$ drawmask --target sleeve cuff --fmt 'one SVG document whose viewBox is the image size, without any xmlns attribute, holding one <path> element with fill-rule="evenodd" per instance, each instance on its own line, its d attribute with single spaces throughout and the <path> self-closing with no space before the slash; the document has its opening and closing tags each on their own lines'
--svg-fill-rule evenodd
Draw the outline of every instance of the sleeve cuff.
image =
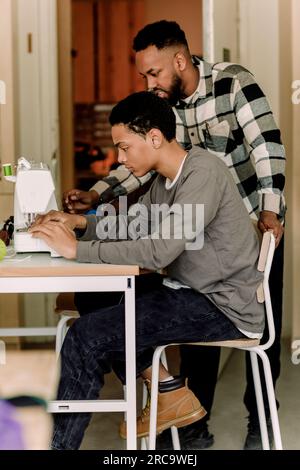
<svg viewBox="0 0 300 470">
<path fill-rule="evenodd" d="M 90 243 L 81 241 L 80 240 L 77 244 L 77 248 L 76 259 L 77 261 L 82 263 L 86 262 L 90 262 L 89 249 Z"/>
<path fill-rule="evenodd" d="M 100 248 L 101 242 L 99 241 L 78 241 L 77 244 L 76 260 L 79 262 L 84 263 L 94 263 L 101 264 L 102 260 L 100 256 Z"/>
<path fill-rule="evenodd" d="M 87 225 L 85 232 L 80 236 L 77 237 L 77 240 L 84 241 L 94 240 L 97 238 L 96 233 L 97 219 L 95 215 L 88 215 L 84 217 L 86 217 Z"/>
<path fill-rule="evenodd" d="M 264 211 L 262 210 L 271 211 L 277 214 L 280 214 L 280 206 L 281 196 L 277 194 L 263 193 L 261 196 L 261 206 L 260 211 Z"/>
</svg>

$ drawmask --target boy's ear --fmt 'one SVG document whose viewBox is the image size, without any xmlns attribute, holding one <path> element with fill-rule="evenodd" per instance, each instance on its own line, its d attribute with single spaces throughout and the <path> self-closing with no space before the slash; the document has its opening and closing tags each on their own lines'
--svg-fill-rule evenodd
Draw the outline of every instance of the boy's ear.
<svg viewBox="0 0 300 470">
<path fill-rule="evenodd" d="M 163 136 L 160 130 L 158 129 L 151 129 L 148 134 L 148 136 L 151 141 L 153 148 L 156 149 L 160 148 L 161 145 L 163 140 Z"/>
</svg>

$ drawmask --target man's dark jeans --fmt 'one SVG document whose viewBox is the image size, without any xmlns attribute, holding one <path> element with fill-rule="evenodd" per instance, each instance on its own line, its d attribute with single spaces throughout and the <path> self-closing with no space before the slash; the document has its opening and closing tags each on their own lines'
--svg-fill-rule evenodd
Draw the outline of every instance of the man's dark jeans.
<svg viewBox="0 0 300 470">
<path fill-rule="evenodd" d="M 220 355 L 220 348 L 216 347 L 201 347 L 203 346 L 192 347 L 183 345 L 181 348 L 181 374 L 188 378 L 189 387 L 193 391 L 208 412 L 203 420 L 209 421 L 210 413 L 212 407 L 217 379 Z M 269 284 L 272 304 L 276 336 L 274 343 L 271 348 L 266 351 L 270 361 L 274 387 L 280 373 L 280 340 L 282 324 L 282 303 L 284 248 L 283 238 L 275 251 L 269 280 Z M 244 402 L 251 418 L 257 419 L 257 408 L 249 354 L 247 352 L 246 357 L 246 370 L 247 384 L 244 398 Z M 267 415 L 269 414 L 268 400 L 266 394 L 266 389 L 262 380 L 265 407 Z M 199 376 L 195 367 L 197 363 L 202 364 L 203 378 L 199 381 Z M 262 342 L 268 337 L 268 331 L 265 331 Z"/>
<path fill-rule="evenodd" d="M 76 303 L 82 316 L 73 325 L 68 332 L 61 353 L 62 367 L 58 395 L 58 400 L 96 400 L 99 396 L 99 392 L 104 383 L 104 375 L 114 369 L 123 383 L 125 382 L 124 341 L 124 306 L 122 302 L 122 296 L 114 293 L 104 295 L 96 294 L 80 294 L 76 296 Z M 176 342 L 210 341 L 241 338 L 242 334 L 225 315 L 221 312 L 204 296 L 190 289 L 175 290 L 162 286 L 160 275 L 148 275 L 137 278 L 136 309 L 137 351 L 137 375 L 151 365 L 153 350 L 156 346 Z M 88 413 L 54 414 L 55 425 L 52 449 L 78 449 L 91 417 Z M 194 368 L 202 382 L 207 365 L 193 360 Z"/>
</svg>

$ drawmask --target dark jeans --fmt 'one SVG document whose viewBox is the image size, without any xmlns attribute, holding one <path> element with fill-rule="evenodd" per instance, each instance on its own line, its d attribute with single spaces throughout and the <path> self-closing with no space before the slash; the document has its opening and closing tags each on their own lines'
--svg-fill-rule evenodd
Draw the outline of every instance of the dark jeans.
<svg viewBox="0 0 300 470">
<path fill-rule="evenodd" d="M 120 379 L 125 383 L 124 356 L 124 306 L 120 295 L 104 294 L 78 294 L 76 300 L 79 312 L 83 314 L 68 331 L 61 353 L 62 367 L 58 395 L 58 400 L 96 400 L 99 396 L 99 392 L 104 383 L 104 375 L 115 368 Z M 243 337 L 230 320 L 221 312 L 204 296 L 190 289 L 175 290 L 162 286 L 160 275 L 147 275 L 137 279 L 136 309 L 137 349 L 137 375 L 151 365 L 154 346 L 175 342 L 212 341 L 239 338 Z M 78 449 L 91 417 L 88 413 L 54 414 L 55 424 L 52 449 Z M 199 376 L 204 377 L 203 363 L 194 364 Z"/>
<path fill-rule="evenodd" d="M 181 346 L 181 374 L 187 377 L 189 386 L 201 402 L 208 412 L 203 421 L 209 419 L 214 397 L 218 371 L 220 355 L 220 348 L 216 347 L 193 347 L 192 346 Z M 273 312 L 276 336 L 272 347 L 266 351 L 270 361 L 274 386 L 280 374 L 280 340 L 282 325 L 282 295 L 283 285 L 284 243 L 283 238 L 275 251 L 269 281 L 269 283 Z M 246 355 L 246 372 L 247 384 L 244 397 L 244 403 L 248 411 L 251 418 L 257 419 L 257 408 L 249 352 Z M 267 396 L 262 374 L 261 373 L 266 414 L 269 415 L 269 410 Z M 200 382 L 196 364 L 202 364 L 202 373 Z M 263 341 L 268 337 L 268 331 L 265 331 Z"/>
</svg>

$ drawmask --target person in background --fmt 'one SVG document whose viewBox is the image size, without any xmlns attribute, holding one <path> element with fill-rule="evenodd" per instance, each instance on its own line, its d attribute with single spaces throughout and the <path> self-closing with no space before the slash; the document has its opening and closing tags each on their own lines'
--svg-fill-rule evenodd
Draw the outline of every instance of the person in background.
<svg viewBox="0 0 300 470">
<path fill-rule="evenodd" d="M 145 26 L 135 37 L 133 45 L 136 55 L 136 64 L 138 71 L 144 79 L 148 90 L 167 100 L 173 107 L 176 117 L 176 138 L 186 150 L 191 145 L 196 145 L 219 157 L 229 168 L 250 218 L 256 220 L 258 228 L 261 232 L 272 229 L 276 239 L 276 249 L 270 276 L 270 287 L 276 333 L 274 344 L 267 352 L 270 360 L 274 386 L 280 374 L 280 341 L 282 321 L 283 261 L 283 227 L 285 208 L 283 192 L 285 181 L 285 153 L 280 134 L 266 97 L 250 72 L 240 65 L 229 63 L 211 64 L 191 54 L 184 32 L 176 22 L 163 20 Z M 220 348 L 191 347 L 181 346 L 181 373 L 187 377 L 189 385 L 207 410 L 207 416 L 199 422 L 179 430 L 182 449 L 198 449 L 210 447 L 215 441 L 207 426 L 212 406 L 217 378 L 220 354 Z M 71 190 L 64 194 L 64 204 L 67 211 L 76 212 L 88 209 L 92 206 L 108 202 L 121 195 L 129 194 L 146 183 L 153 176 L 151 172 L 139 179 L 122 165 L 87 192 Z M 244 400 L 248 413 L 248 430 L 243 449 L 261 449 L 261 442 L 255 395 L 249 356 L 246 353 L 246 371 L 247 383 Z M 163 433 L 158 439 L 158 448 L 171 448 L 170 434 Z M 206 373 L 199 379 L 197 363 L 206 364 Z M 269 419 L 269 411 L 266 407 L 266 414 Z"/>
</svg>

